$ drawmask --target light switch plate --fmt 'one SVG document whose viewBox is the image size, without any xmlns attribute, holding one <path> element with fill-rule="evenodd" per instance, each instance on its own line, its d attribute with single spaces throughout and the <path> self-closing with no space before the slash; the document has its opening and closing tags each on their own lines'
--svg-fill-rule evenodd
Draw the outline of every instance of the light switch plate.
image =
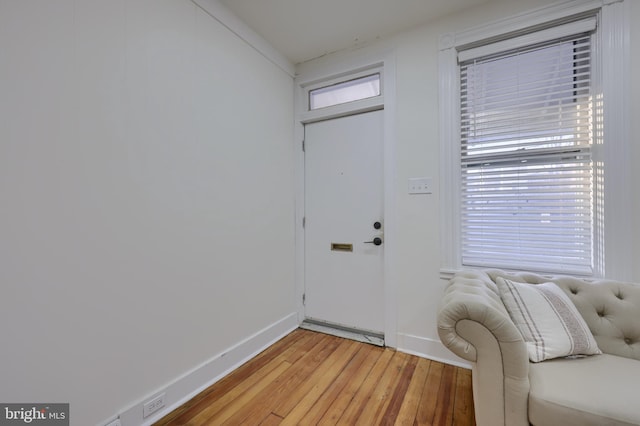
<svg viewBox="0 0 640 426">
<path fill-rule="evenodd" d="M 432 194 L 432 177 L 421 177 L 419 178 L 409 178 L 408 185 L 408 190 L 409 194 Z"/>
</svg>

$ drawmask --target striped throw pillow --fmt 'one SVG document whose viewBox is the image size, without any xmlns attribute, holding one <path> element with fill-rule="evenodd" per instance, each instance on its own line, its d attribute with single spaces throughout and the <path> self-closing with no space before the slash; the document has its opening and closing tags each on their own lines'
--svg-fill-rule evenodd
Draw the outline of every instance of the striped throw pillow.
<svg viewBox="0 0 640 426">
<path fill-rule="evenodd" d="M 528 349 L 530 361 L 539 362 L 544 360 L 575 355 L 590 355 L 602 353 L 598 347 L 589 328 L 569 298 L 562 289 L 552 282 L 537 284 L 520 283 L 499 277 L 495 280 L 502 300 L 510 316 L 522 335 Z"/>
</svg>

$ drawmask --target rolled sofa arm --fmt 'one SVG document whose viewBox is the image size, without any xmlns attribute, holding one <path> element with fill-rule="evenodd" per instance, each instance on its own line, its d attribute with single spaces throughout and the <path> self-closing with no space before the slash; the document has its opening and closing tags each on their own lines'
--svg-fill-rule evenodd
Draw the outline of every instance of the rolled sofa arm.
<svg viewBox="0 0 640 426">
<path fill-rule="evenodd" d="M 527 409 L 528 405 L 529 382 L 528 378 L 529 362 L 526 346 L 520 333 L 510 318 L 499 296 L 497 287 L 491 277 L 491 271 L 465 271 L 455 275 L 446 288 L 438 314 L 438 333 L 443 344 L 455 354 L 471 362 L 476 422 L 478 426 L 517 425 L 529 426 Z"/>
</svg>

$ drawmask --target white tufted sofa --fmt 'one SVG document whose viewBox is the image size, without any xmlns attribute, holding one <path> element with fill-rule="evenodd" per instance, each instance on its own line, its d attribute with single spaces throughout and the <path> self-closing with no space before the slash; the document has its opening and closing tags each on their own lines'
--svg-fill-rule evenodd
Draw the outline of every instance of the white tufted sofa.
<svg viewBox="0 0 640 426">
<path fill-rule="evenodd" d="M 545 277 L 528 273 L 511 274 L 498 270 L 459 272 L 447 285 L 438 315 L 439 335 L 443 343 L 454 353 L 472 363 L 473 391 L 477 426 L 559 425 L 568 426 L 640 425 L 640 285 L 613 281 L 589 281 L 568 277 Z M 561 358 L 530 364 L 525 343 L 501 301 L 495 281 L 498 276 L 515 281 L 537 284 L 552 281 L 566 292 L 586 322 L 603 354 L 575 359 Z"/>
</svg>

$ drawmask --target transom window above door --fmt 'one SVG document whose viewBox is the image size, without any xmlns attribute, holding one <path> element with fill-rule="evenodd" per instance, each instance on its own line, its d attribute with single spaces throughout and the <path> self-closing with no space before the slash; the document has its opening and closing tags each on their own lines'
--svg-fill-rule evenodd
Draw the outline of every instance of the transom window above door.
<svg viewBox="0 0 640 426">
<path fill-rule="evenodd" d="M 309 91 L 309 110 L 314 110 L 379 96 L 381 95 L 380 77 L 380 73 L 370 75 L 338 83 L 325 86 L 315 89 Z"/>
</svg>

